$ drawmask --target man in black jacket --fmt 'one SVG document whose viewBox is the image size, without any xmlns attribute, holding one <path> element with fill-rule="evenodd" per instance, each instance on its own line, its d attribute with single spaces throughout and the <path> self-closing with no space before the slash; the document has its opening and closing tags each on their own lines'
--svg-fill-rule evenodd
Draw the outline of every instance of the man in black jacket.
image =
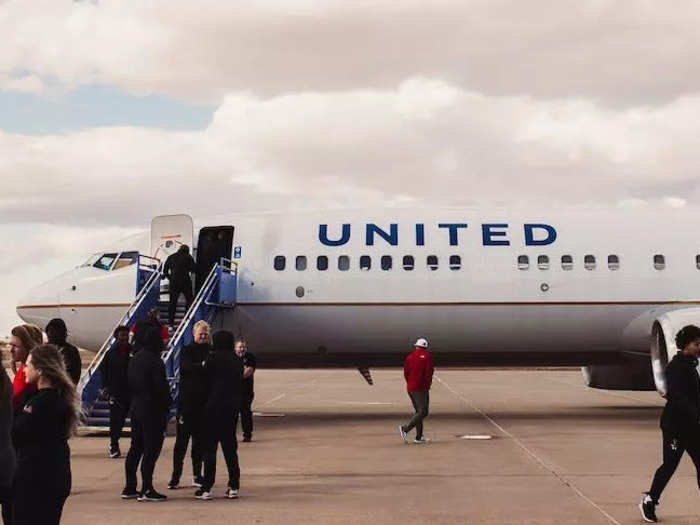
<svg viewBox="0 0 700 525">
<path fill-rule="evenodd" d="M 115 329 L 114 334 L 116 341 L 103 360 L 101 367 L 102 384 L 107 394 L 110 411 L 110 436 L 109 457 L 116 458 L 121 456 L 119 441 L 129 409 L 130 403 L 128 380 L 128 366 L 134 350 L 129 343 L 129 327 L 121 325 Z"/>
<path fill-rule="evenodd" d="M 67 337 L 68 331 L 65 322 L 60 318 L 55 318 L 50 320 L 45 329 L 49 343 L 55 345 L 59 350 L 63 358 L 68 373 L 75 386 L 79 382 L 82 369 L 82 365 L 80 355 L 78 349 L 74 346 L 67 342 Z"/>
<path fill-rule="evenodd" d="M 244 442 L 251 442 L 253 430 L 252 403 L 254 399 L 254 375 L 256 368 L 256 358 L 247 348 L 247 341 L 243 338 L 237 338 L 235 344 L 235 354 L 242 360 L 244 369 L 243 374 L 241 400 L 239 411 L 241 419 L 241 424 Z"/>
<path fill-rule="evenodd" d="M 128 364 L 128 381 L 131 400 L 131 446 L 125 462 L 126 485 L 122 493 L 122 499 L 132 499 L 137 498 L 141 501 L 162 501 L 168 498 L 154 490 L 152 482 L 154 468 L 162 448 L 167 417 L 170 401 L 168 384 L 164 364 L 160 356 L 163 349 L 161 334 L 157 328 L 148 327 L 143 334 L 136 332 L 135 340 L 140 349 Z M 141 463 L 142 489 L 140 494 L 136 491 L 137 484 L 136 473 L 139 462 Z"/>
<path fill-rule="evenodd" d="M 204 421 L 206 445 L 204 457 L 204 483 L 194 496 L 199 499 L 208 500 L 212 498 L 211 489 L 215 480 L 216 458 L 217 447 L 220 442 L 228 470 L 228 486 L 225 496 L 232 499 L 238 497 L 240 474 L 237 452 L 236 422 L 242 386 L 243 364 L 241 359 L 234 355 L 234 338 L 232 333 L 227 331 L 218 331 L 213 336 L 213 352 L 206 362 L 205 371 L 208 388 L 207 400 L 204 409 Z"/>
<path fill-rule="evenodd" d="M 668 392 L 666 397 L 667 401 L 660 420 L 663 438 L 663 464 L 657 469 L 650 489 L 639 505 L 643 518 L 649 522 L 657 522 L 655 508 L 658 504 L 662 492 L 678 466 L 684 451 L 688 453 L 695 465 L 697 473 L 698 484 L 700 488 L 700 377 L 697 372 L 698 360 L 700 353 L 700 327 L 689 325 L 680 330 L 676 336 L 676 346 L 681 350 L 673 358 L 666 368 Z"/>
<path fill-rule="evenodd" d="M 171 328 L 174 326 L 175 313 L 177 304 L 180 294 L 184 294 L 186 302 L 186 309 L 189 309 L 193 301 L 193 295 L 192 284 L 190 274 L 196 272 L 196 267 L 195 262 L 189 252 L 189 247 L 186 245 L 182 245 L 177 252 L 169 256 L 166 261 L 164 267 L 164 274 L 169 280 L 169 313 L 168 323 Z"/>
<path fill-rule="evenodd" d="M 173 455 L 173 472 L 168 486 L 169 490 L 178 488 L 188 443 L 191 435 L 192 441 L 191 455 L 194 483 L 197 487 L 202 487 L 202 413 L 207 397 L 207 386 L 204 366 L 211 350 L 209 342 L 209 332 L 210 328 L 207 322 L 202 320 L 197 322 L 193 327 L 194 341 L 181 349 L 179 392 L 177 406 L 177 432 Z"/>
</svg>

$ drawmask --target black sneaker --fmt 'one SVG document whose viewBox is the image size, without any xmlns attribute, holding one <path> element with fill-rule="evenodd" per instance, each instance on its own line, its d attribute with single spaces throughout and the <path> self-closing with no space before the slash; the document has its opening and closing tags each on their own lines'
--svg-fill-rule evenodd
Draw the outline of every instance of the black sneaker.
<svg viewBox="0 0 700 525">
<path fill-rule="evenodd" d="M 200 488 L 202 487 L 203 483 L 203 478 L 200 476 L 195 476 L 193 479 L 193 486 Z"/>
<path fill-rule="evenodd" d="M 167 486 L 169 490 L 174 490 L 179 488 L 179 480 L 172 478 L 174 479 L 171 479 Z"/>
<path fill-rule="evenodd" d="M 142 501 L 159 502 L 167 500 L 167 496 L 164 495 L 157 492 L 153 489 L 148 489 L 150 490 L 145 491 L 139 496 L 138 501 Z"/>
<path fill-rule="evenodd" d="M 654 501 L 649 495 L 650 494 L 646 494 L 642 500 L 639 505 L 640 510 L 643 518 L 646 522 L 657 522 L 657 518 L 655 512 L 656 503 Z"/>
<path fill-rule="evenodd" d="M 121 494 L 121 498 L 124 499 L 135 499 L 139 498 L 139 493 L 134 489 L 124 488 Z"/>
<path fill-rule="evenodd" d="M 109 457 L 113 459 L 121 457 L 121 453 L 119 448 L 114 449 L 110 447 L 109 452 Z"/>
<path fill-rule="evenodd" d="M 210 490 L 207 490 L 200 488 L 195 493 L 194 497 L 197 499 L 206 500 L 210 500 L 212 499 L 212 495 Z"/>
</svg>

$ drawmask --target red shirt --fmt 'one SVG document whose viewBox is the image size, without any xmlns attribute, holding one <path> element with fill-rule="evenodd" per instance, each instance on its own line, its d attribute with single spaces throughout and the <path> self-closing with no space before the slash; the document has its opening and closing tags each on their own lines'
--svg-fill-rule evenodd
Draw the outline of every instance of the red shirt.
<svg viewBox="0 0 700 525">
<path fill-rule="evenodd" d="M 35 384 L 26 384 L 25 368 L 25 364 L 20 364 L 13 380 L 13 396 L 12 394 L 13 408 L 16 410 L 21 402 L 23 401 L 25 394 L 35 391 L 37 387 Z"/>
<path fill-rule="evenodd" d="M 404 374 L 406 381 L 408 392 L 429 390 L 431 386 L 434 369 L 432 356 L 425 348 L 416 348 L 412 353 L 407 356 L 404 366 Z"/>
</svg>

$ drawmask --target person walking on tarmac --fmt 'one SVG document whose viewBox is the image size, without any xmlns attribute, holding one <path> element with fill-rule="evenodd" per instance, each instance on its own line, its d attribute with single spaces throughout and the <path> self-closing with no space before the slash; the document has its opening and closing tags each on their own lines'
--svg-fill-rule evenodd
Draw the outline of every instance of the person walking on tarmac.
<svg viewBox="0 0 700 525">
<path fill-rule="evenodd" d="M 126 483 L 121 495 L 122 499 L 137 499 L 141 501 L 165 501 L 167 497 L 157 492 L 153 486 L 153 472 L 162 448 L 170 400 L 168 384 L 164 364 L 160 357 L 164 347 L 160 332 L 157 328 L 147 327 L 144 334 L 137 330 L 135 337 L 136 344 L 140 349 L 130 361 L 127 374 L 131 404 L 131 444 L 125 463 L 125 471 Z M 141 462 L 142 485 L 141 492 L 137 492 L 137 479 L 136 472 Z"/>
<path fill-rule="evenodd" d="M 415 343 L 413 352 L 407 356 L 404 366 L 404 376 L 406 381 L 408 394 L 415 410 L 415 414 L 407 425 L 399 425 L 399 431 L 402 438 L 407 443 L 407 433 L 416 428 L 416 436 L 414 442 L 418 444 L 423 444 L 429 441 L 423 434 L 423 421 L 429 414 L 429 391 L 431 386 L 434 369 L 432 356 L 428 351 L 428 341 L 420 337 Z"/>
<path fill-rule="evenodd" d="M 129 330 L 127 326 L 121 325 L 116 328 L 113 335 L 116 341 L 105 357 L 100 369 L 103 385 L 107 395 L 110 413 L 110 435 L 109 458 L 115 458 L 121 457 L 119 442 L 130 406 L 130 399 L 128 381 L 128 366 L 133 354 L 133 348 L 129 342 Z"/>
<path fill-rule="evenodd" d="M 690 456 L 696 468 L 698 484 L 700 488 L 700 377 L 697 372 L 698 360 L 700 353 L 700 328 L 693 325 L 687 325 L 678 332 L 675 339 L 676 345 L 680 351 L 673 358 L 666 368 L 666 374 L 668 390 L 666 397 L 666 403 L 659 422 L 662 432 L 663 462 L 654 475 L 651 487 L 645 495 L 639 505 L 644 520 L 648 522 L 657 522 L 655 508 L 659 503 L 660 496 L 678 466 L 684 451 Z"/>
<path fill-rule="evenodd" d="M 253 422 L 252 411 L 251 407 L 254 397 L 254 375 L 256 368 L 256 358 L 247 348 L 247 341 L 242 338 L 237 338 L 234 347 L 236 355 L 243 361 L 243 374 L 241 400 L 239 410 L 243 435 L 243 442 L 252 442 Z"/>
<path fill-rule="evenodd" d="M 192 284 L 190 274 L 196 272 L 196 267 L 195 262 L 190 254 L 188 245 L 182 245 L 177 252 L 169 256 L 166 261 L 164 267 L 164 274 L 169 280 L 169 299 L 168 323 L 171 330 L 173 329 L 177 302 L 179 298 L 180 294 L 184 294 L 186 302 L 186 310 L 188 310 L 193 301 L 193 295 Z"/>
<path fill-rule="evenodd" d="M 240 472 L 237 451 L 236 422 L 242 386 L 243 368 L 242 360 L 234 356 L 234 338 L 231 332 L 222 330 L 213 334 L 213 352 L 209 357 L 205 366 L 205 372 L 208 389 L 207 401 L 204 407 L 204 424 L 206 440 L 204 459 L 204 481 L 201 488 L 195 494 L 196 499 L 209 500 L 213 497 L 211 491 L 215 480 L 217 446 L 220 442 L 228 470 L 228 486 L 224 497 L 231 499 L 237 498 L 239 494 Z"/>
<path fill-rule="evenodd" d="M 180 376 L 179 393 L 177 407 L 177 430 L 173 456 L 173 472 L 167 488 L 177 490 L 182 472 L 184 459 L 191 436 L 192 443 L 191 455 L 194 486 L 201 487 L 203 480 L 202 469 L 203 465 L 202 450 L 202 411 L 207 398 L 207 387 L 204 367 L 211 350 L 209 339 L 210 326 L 206 321 L 200 320 L 193 327 L 194 341 L 181 350 L 180 365 Z"/>
<path fill-rule="evenodd" d="M 67 342 L 68 329 L 62 318 L 55 318 L 50 320 L 45 329 L 49 343 L 55 345 L 59 350 L 64 360 L 68 374 L 76 386 L 79 382 L 82 369 L 82 365 L 80 355 L 78 349 L 73 345 Z"/>
</svg>

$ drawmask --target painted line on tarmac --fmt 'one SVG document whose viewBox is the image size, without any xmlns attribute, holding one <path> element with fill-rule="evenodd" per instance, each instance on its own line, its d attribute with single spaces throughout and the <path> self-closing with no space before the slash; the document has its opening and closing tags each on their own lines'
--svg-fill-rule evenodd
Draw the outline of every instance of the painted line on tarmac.
<svg viewBox="0 0 700 525">
<path fill-rule="evenodd" d="M 283 393 L 261 404 L 256 406 L 256 409 L 258 409 L 266 406 L 286 397 L 286 393 Z"/>
<path fill-rule="evenodd" d="M 435 375 L 434 378 L 445 388 L 460 399 L 473 410 L 479 414 L 487 421 L 496 428 L 503 434 L 509 438 L 542 467 L 549 472 L 559 481 L 564 485 L 568 487 L 578 496 L 592 507 L 602 514 L 610 523 L 617 525 L 622 525 L 616 519 L 583 493 L 570 481 L 552 467 L 550 467 L 547 463 L 515 436 L 499 424 L 486 413 L 468 399 Z"/>
</svg>

